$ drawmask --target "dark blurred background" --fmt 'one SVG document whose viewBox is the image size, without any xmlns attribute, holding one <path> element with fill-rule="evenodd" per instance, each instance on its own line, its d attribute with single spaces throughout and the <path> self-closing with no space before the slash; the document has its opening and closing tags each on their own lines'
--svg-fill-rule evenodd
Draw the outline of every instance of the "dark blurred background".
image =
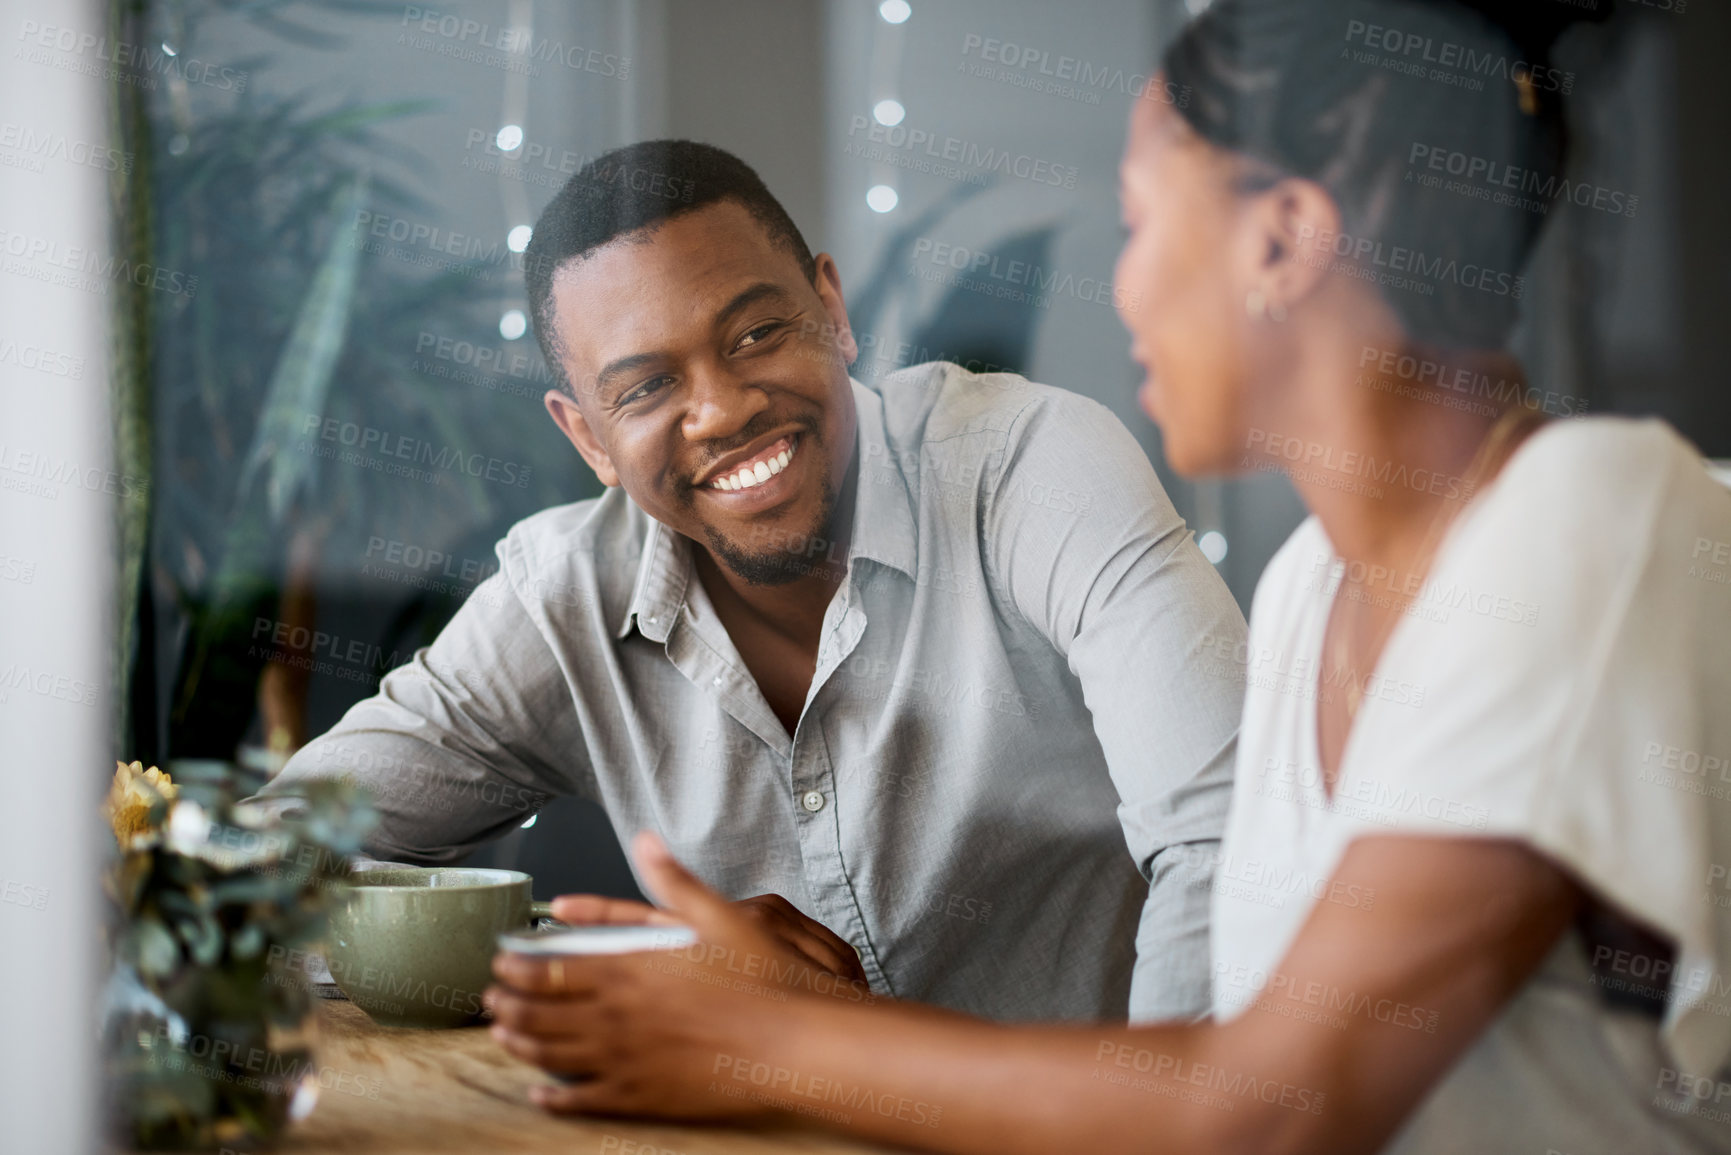
<svg viewBox="0 0 1731 1155">
<path fill-rule="evenodd" d="M 1140 437 L 1178 504 L 1245 609 L 1263 566 L 1303 513 L 1282 478 L 1187 484 L 1163 469 L 1157 431 L 1135 406 L 1137 378 L 1108 288 L 1119 242 L 1116 172 L 1128 112 L 1165 40 L 1201 0 L 502 0 L 422 6 L 351 0 L 125 0 L 114 7 L 115 36 L 149 47 L 116 113 L 135 166 L 120 188 L 131 258 L 184 274 L 180 284 L 132 289 L 122 337 L 122 471 L 153 478 L 148 497 L 124 501 L 122 647 L 127 675 L 120 747 L 141 758 L 234 757 L 267 774 L 427 641 L 496 565 L 491 546 L 521 516 L 599 493 L 599 485 L 541 411 L 547 375 L 525 324 L 520 252 L 539 209 L 586 158 L 638 138 L 691 137 L 731 149 L 757 169 L 810 241 L 838 259 L 862 353 L 854 375 L 867 383 L 904 364 L 939 358 L 1016 371 L 1102 400 Z M 1628 0 L 1608 27 L 1571 32 L 1557 63 L 1574 74 L 1576 180 L 1636 199 L 1631 213 L 1559 204 L 1532 276 L 1519 346 L 1537 385 L 1593 412 L 1660 413 L 1714 457 L 1731 458 L 1731 401 L 1720 371 L 1731 292 L 1725 212 L 1731 118 L 1721 72 L 1731 50 L 1731 10 L 1721 3 Z M 538 896 L 577 890 L 634 893 L 608 823 L 594 807 L 564 798 L 475 858 L 534 872 Z M 1046 291 L 1002 278 L 1012 260 L 1041 269 Z"/>
</svg>

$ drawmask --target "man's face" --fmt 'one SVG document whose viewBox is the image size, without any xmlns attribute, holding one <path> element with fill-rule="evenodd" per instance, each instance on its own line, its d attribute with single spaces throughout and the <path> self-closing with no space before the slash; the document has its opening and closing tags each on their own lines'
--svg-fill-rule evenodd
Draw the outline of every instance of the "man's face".
<svg viewBox="0 0 1731 1155">
<path fill-rule="evenodd" d="M 846 367 L 856 355 L 833 260 L 821 254 L 816 285 L 806 279 L 799 262 L 738 204 L 724 201 L 613 241 L 559 268 L 553 279 L 553 314 L 563 371 L 577 398 L 556 391 L 546 394 L 547 410 L 607 486 L 620 485 L 652 518 L 708 547 L 719 563 L 749 581 L 773 585 L 807 572 L 807 540 L 826 537 L 853 458 L 856 416 Z"/>
</svg>

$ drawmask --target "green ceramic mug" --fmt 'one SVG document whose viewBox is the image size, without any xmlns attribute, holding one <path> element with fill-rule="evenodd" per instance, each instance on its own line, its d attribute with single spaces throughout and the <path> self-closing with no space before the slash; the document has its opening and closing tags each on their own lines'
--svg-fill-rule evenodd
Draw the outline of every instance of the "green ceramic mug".
<svg viewBox="0 0 1731 1155">
<path fill-rule="evenodd" d="M 531 902 L 531 875 L 518 871 L 451 867 L 366 869 L 351 876 L 330 916 L 325 957 L 334 982 L 351 1001 L 379 1023 L 396 1027 L 447 1028 L 471 1025 L 482 1016 L 482 993 L 491 983 L 491 962 L 499 934 L 529 927 L 534 919 L 547 916 L 546 905 Z"/>
</svg>

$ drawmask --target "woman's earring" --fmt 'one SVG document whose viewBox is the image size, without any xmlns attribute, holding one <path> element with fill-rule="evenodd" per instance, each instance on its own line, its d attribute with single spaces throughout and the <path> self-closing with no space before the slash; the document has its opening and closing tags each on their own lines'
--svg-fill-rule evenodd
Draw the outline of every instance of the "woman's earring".
<svg viewBox="0 0 1731 1155">
<path fill-rule="evenodd" d="M 1287 318 L 1287 313 L 1283 305 L 1277 301 L 1270 301 L 1264 292 L 1258 288 L 1252 288 L 1246 297 L 1246 311 L 1251 320 L 1256 321 L 1270 320 L 1276 323 L 1284 322 Z"/>
</svg>

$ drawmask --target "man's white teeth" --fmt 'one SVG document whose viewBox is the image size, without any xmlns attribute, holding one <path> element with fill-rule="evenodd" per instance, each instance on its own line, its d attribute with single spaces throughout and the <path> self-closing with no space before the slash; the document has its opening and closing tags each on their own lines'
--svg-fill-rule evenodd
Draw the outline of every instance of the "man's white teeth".
<svg viewBox="0 0 1731 1155">
<path fill-rule="evenodd" d="M 750 488 L 765 482 L 785 468 L 793 455 L 793 450 L 789 448 L 782 451 L 774 457 L 757 462 L 754 466 L 742 468 L 734 474 L 719 478 L 711 483 L 712 487 L 728 491 Z"/>
</svg>

